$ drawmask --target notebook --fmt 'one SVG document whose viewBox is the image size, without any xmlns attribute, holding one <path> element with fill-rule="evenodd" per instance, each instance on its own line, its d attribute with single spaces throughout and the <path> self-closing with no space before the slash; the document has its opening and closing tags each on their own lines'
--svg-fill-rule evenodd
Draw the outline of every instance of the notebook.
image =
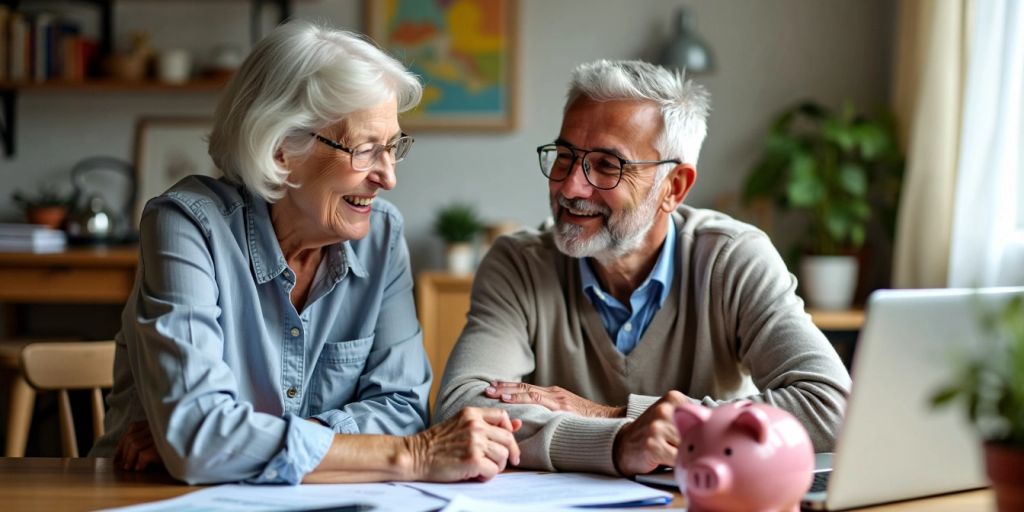
<svg viewBox="0 0 1024 512">
<path fill-rule="evenodd" d="M 932 408 L 929 398 L 952 377 L 955 354 L 983 347 L 985 335 L 979 320 L 983 313 L 998 310 L 1012 297 L 1024 295 L 1024 288 L 996 288 L 981 290 L 884 290 L 876 292 L 869 298 L 866 322 L 859 336 L 852 368 L 853 385 L 844 420 L 837 439 L 831 470 L 825 490 L 808 493 L 800 506 L 817 510 L 838 510 L 983 487 L 987 485 L 982 464 L 981 443 L 966 419 L 962 407 Z M 670 471 L 661 474 L 637 476 L 638 481 L 675 484 Z M 819 471 L 826 475 L 824 458 L 819 456 Z"/>
</svg>

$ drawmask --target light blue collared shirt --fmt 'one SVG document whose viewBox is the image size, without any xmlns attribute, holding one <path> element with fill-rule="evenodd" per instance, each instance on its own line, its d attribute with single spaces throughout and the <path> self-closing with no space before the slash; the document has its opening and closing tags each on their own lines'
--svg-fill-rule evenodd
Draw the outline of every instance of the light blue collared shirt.
<svg viewBox="0 0 1024 512">
<path fill-rule="evenodd" d="M 620 352 L 628 355 L 636 346 L 654 316 L 664 303 L 670 291 L 674 270 L 675 251 L 676 239 L 674 222 L 669 217 L 667 235 L 661 249 L 659 257 L 648 278 L 631 294 L 628 308 L 611 295 L 604 291 L 590 266 L 589 258 L 580 258 L 578 263 L 581 276 L 581 283 L 586 296 L 599 314 L 606 330 Z"/>
<path fill-rule="evenodd" d="M 107 401 L 106 432 L 90 455 L 109 456 L 130 422 L 147 419 L 159 452 L 171 475 L 191 483 L 240 481 L 296 484 L 323 460 L 335 434 L 374 433 L 405 435 L 425 429 L 431 374 L 414 308 L 408 250 L 402 235 L 404 222 L 394 206 L 378 198 L 373 205 L 367 237 L 327 247 L 303 309 L 298 312 L 289 299 L 296 278 L 283 257 L 265 201 L 225 181 L 191 176 L 148 204 L 141 222 L 140 263 L 135 285 L 122 317 L 122 330 L 117 337 L 114 387 Z M 317 417 L 326 427 L 304 419 Z"/>
</svg>

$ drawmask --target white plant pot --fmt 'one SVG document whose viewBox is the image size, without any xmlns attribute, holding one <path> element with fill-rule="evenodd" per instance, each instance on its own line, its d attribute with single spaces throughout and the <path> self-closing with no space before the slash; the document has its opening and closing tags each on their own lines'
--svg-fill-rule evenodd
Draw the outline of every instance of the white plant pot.
<svg viewBox="0 0 1024 512">
<path fill-rule="evenodd" d="M 464 275 L 472 273 L 475 269 L 475 259 L 472 245 L 467 243 L 461 243 L 457 244 L 449 244 L 446 248 L 446 263 L 448 272 L 460 275 Z"/>
<path fill-rule="evenodd" d="M 812 256 L 804 255 L 800 264 L 801 286 L 809 306 L 816 309 L 839 310 L 849 309 L 852 305 L 857 284 L 858 270 L 858 262 L 855 256 Z"/>
</svg>

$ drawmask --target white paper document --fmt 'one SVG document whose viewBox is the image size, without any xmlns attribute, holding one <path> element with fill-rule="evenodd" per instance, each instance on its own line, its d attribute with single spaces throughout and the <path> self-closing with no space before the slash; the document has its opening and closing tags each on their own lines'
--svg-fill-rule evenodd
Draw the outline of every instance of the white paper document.
<svg viewBox="0 0 1024 512">
<path fill-rule="evenodd" d="M 428 496 L 415 489 L 392 484 L 313 484 L 294 486 L 260 485 L 222 485 L 193 492 L 176 498 L 138 505 L 107 510 L 121 512 L 241 512 L 314 510 L 359 511 L 363 510 L 425 512 L 442 508 L 447 501 Z"/>
<path fill-rule="evenodd" d="M 623 478 L 585 473 L 516 472 L 500 474 L 488 482 L 471 482 L 440 484 L 414 482 L 401 484 L 449 501 L 459 496 L 465 496 L 472 499 L 509 505 L 558 507 L 592 505 L 652 505 L 669 503 L 673 494 L 645 486 Z"/>
</svg>

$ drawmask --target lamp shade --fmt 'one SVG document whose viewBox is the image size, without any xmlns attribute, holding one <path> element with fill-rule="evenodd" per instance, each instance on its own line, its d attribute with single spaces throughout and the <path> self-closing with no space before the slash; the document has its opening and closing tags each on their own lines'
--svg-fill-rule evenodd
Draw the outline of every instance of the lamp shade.
<svg viewBox="0 0 1024 512">
<path fill-rule="evenodd" d="M 673 68 L 685 68 L 688 73 L 706 73 L 714 70 L 714 61 L 708 45 L 696 34 L 694 18 L 686 8 L 679 8 L 676 19 L 677 23 L 675 32 L 663 48 L 660 61 L 663 66 Z"/>
</svg>

